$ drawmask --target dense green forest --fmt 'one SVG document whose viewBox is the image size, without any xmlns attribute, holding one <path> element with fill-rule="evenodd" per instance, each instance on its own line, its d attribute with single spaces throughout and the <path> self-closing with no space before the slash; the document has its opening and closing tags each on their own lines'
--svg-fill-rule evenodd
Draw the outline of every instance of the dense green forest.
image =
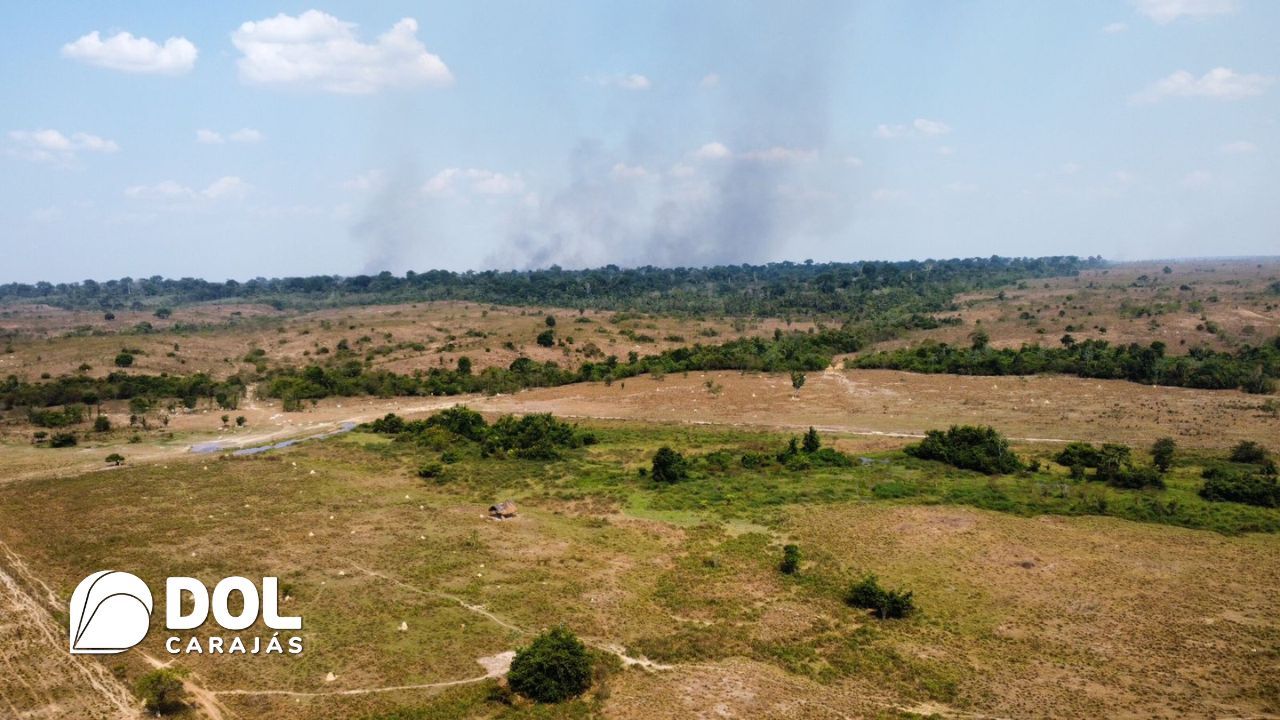
<svg viewBox="0 0 1280 720">
<path fill-rule="evenodd" d="M 1186 356 L 1166 356 L 1164 343 L 1113 345 L 1101 340 L 1089 340 L 1077 343 L 1064 338 L 1064 347 L 1025 345 L 1017 349 L 996 349 L 975 343 L 975 347 L 954 347 L 944 343 L 927 342 L 915 347 L 879 352 L 847 360 L 846 366 L 852 368 L 882 368 L 915 372 L 969 375 L 1026 375 L 1047 373 L 1068 374 L 1091 378 L 1124 379 L 1145 384 L 1212 389 L 1240 388 L 1255 393 L 1273 393 L 1280 374 L 1280 336 L 1260 346 L 1244 346 L 1233 352 L 1220 352 L 1205 348 L 1193 348 Z"/>
<path fill-rule="evenodd" d="M 792 314 L 840 314 L 862 319 L 893 308 L 930 312 L 944 309 L 955 293 L 1030 278 L 1071 275 L 1085 268 L 1102 266 L 1101 258 L 1055 257 L 1033 258 L 992 258 L 888 262 L 816 263 L 781 263 L 690 268 L 645 267 L 625 269 L 614 266 L 582 270 L 489 271 L 457 273 L 449 271 L 407 272 L 402 278 L 387 271 L 374 276 L 320 276 L 214 282 L 199 279 L 129 278 L 100 282 L 13 284 L 0 285 L 0 303 L 37 302 L 63 308 L 137 309 L 216 301 L 268 302 L 279 308 L 449 300 L 465 300 L 498 304 L 580 307 L 665 313 L 720 313 L 745 316 L 780 316 Z"/>
</svg>

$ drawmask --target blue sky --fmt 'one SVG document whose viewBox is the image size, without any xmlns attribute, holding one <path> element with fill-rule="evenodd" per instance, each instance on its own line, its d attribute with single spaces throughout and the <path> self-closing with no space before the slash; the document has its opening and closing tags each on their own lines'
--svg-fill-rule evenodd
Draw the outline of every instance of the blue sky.
<svg viewBox="0 0 1280 720">
<path fill-rule="evenodd" d="M 922 258 L 985 255 L 1099 254 L 1114 259 L 1276 254 L 1280 244 L 1280 4 L 1261 0 L 1120 0 L 1089 2 L 576 2 L 182 3 L 160 2 L 6 3 L 0 13 L 11 31 L 0 49 L 0 282 L 162 275 L 210 278 L 487 268 Z"/>
</svg>

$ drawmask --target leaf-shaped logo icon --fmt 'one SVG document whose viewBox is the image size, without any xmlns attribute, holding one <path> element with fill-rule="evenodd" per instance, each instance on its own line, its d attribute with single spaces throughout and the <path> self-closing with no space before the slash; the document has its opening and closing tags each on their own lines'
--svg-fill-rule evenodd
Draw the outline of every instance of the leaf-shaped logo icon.
<svg viewBox="0 0 1280 720">
<path fill-rule="evenodd" d="M 109 654 L 123 652 L 140 642 L 147 634 L 153 602 L 150 590 L 142 580 L 130 573 L 108 570 L 95 573 L 83 579 L 72 595 L 70 606 L 70 650 L 72 654 Z"/>
</svg>

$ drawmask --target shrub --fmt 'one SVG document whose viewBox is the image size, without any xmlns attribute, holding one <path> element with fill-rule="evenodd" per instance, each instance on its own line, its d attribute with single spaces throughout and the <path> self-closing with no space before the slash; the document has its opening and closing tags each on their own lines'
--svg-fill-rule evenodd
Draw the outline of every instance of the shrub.
<svg viewBox="0 0 1280 720">
<path fill-rule="evenodd" d="M 428 462 L 418 469 L 417 473 L 420 478 L 429 479 L 440 477 L 444 471 L 444 465 L 438 462 Z"/>
<path fill-rule="evenodd" d="M 1260 464 L 1266 461 L 1268 454 L 1265 448 L 1253 441 L 1242 441 L 1233 448 L 1230 459 L 1234 462 L 1253 464 Z"/>
<path fill-rule="evenodd" d="M 487 424 L 482 415 L 464 406 L 455 406 L 436 413 L 426 419 L 426 427 L 442 427 L 454 434 L 475 441 L 481 441 L 485 438 L 488 428 Z"/>
<path fill-rule="evenodd" d="M 781 572 L 789 575 L 794 574 L 798 571 L 801 560 L 801 554 L 798 546 L 793 544 L 786 544 L 783 549 L 783 558 L 779 567 Z"/>
<path fill-rule="evenodd" d="M 1280 507 L 1280 488 L 1275 477 L 1257 473 L 1228 470 L 1220 468 L 1209 468 L 1203 474 L 1205 482 L 1199 492 L 1200 496 L 1206 500 L 1235 502 L 1264 507 Z"/>
<path fill-rule="evenodd" d="M 687 478 L 687 464 L 682 455 L 669 447 L 663 446 L 655 454 L 652 461 L 652 477 L 657 482 L 667 484 L 679 482 Z"/>
<path fill-rule="evenodd" d="M 131 353 L 121 352 L 114 358 L 114 364 L 118 367 L 124 368 L 131 367 L 134 361 L 134 357 Z"/>
<path fill-rule="evenodd" d="M 563 628 L 555 628 L 536 637 L 529 646 L 518 650 L 512 662 L 507 679 L 512 690 L 537 702 L 556 703 L 578 696 L 589 688 L 592 680 L 592 665 L 589 653 L 583 644 L 574 634 Z"/>
<path fill-rule="evenodd" d="M 1152 448 L 1153 463 L 1158 470 L 1163 473 L 1168 471 L 1172 464 L 1176 446 L 1175 441 L 1171 438 L 1161 438 L 1156 441 Z"/>
<path fill-rule="evenodd" d="M 876 576 L 869 574 L 853 586 L 847 594 L 845 599 L 846 603 L 854 607 L 870 610 L 880 619 L 904 618 L 915 611 L 912 591 L 888 590 L 881 587 Z"/>
<path fill-rule="evenodd" d="M 803 451 L 807 453 L 813 453 L 820 449 L 821 443 L 819 436 L 814 427 L 811 426 L 804 437 L 802 447 Z"/>
<path fill-rule="evenodd" d="M 931 430 L 926 433 L 926 438 L 920 443 L 908 446 L 905 450 L 909 455 L 923 459 L 941 461 L 959 468 L 973 470 L 987 474 L 1001 474 L 1014 472 L 1022 468 L 1022 463 L 1009 448 L 1007 440 L 989 426 L 952 426 L 948 431 Z"/>
<path fill-rule="evenodd" d="M 100 415 L 95 418 L 93 427 L 95 432 L 109 432 L 111 428 L 110 420 L 106 416 Z"/>
<path fill-rule="evenodd" d="M 552 347 L 555 343 L 555 337 L 554 330 L 549 329 L 537 334 L 536 341 L 539 346 L 546 347 Z"/>
<path fill-rule="evenodd" d="M 182 680 L 183 672 L 170 668 L 160 668 L 141 676 L 135 685 L 135 692 L 142 700 L 147 711 L 159 714 L 170 714 L 182 709 L 186 694 Z"/>
<path fill-rule="evenodd" d="M 51 448 L 62 448 L 76 446 L 78 442 L 76 435 L 74 433 L 65 432 L 61 433 L 54 433 L 51 437 L 49 443 Z"/>
<path fill-rule="evenodd" d="M 1070 442 L 1054 458 L 1055 462 L 1066 467 L 1095 468 L 1098 464 L 1099 455 L 1098 450 L 1089 443 L 1081 442 Z"/>
<path fill-rule="evenodd" d="M 1113 487 L 1129 489 L 1141 489 L 1149 487 L 1163 489 L 1165 485 L 1161 472 L 1155 467 L 1142 467 L 1126 466 L 1114 474 L 1108 481 Z"/>
</svg>

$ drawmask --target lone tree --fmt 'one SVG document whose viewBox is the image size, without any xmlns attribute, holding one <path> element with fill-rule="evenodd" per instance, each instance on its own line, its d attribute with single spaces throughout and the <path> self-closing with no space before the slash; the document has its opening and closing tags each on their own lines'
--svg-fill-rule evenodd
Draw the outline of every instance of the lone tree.
<svg viewBox="0 0 1280 720">
<path fill-rule="evenodd" d="M 844 599 L 849 606 L 871 610 L 879 619 L 890 619 L 903 618 L 915 612 L 913 592 L 894 589 L 883 589 L 874 573 L 865 576 L 849 590 Z"/>
<path fill-rule="evenodd" d="M 548 314 L 545 318 L 545 323 L 547 327 L 554 328 L 557 322 L 555 316 Z"/>
<path fill-rule="evenodd" d="M 554 330 L 549 329 L 542 332 L 536 337 L 536 341 L 539 346 L 546 347 L 552 347 L 555 343 L 555 339 Z"/>
<path fill-rule="evenodd" d="M 512 662 L 507 679 L 512 690 L 537 702 L 546 703 L 557 703 L 580 695 L 590 687 L 592 676 L 592 663 L 587 649 L 574 634 L 563 628 L 555 628 L 536 637 L 529 646 L 518 650 Z"/>
<path fill-rule="evenodd" d="M 793 388 L 797 393 L 802 388 L 806 381 L 806 377 L 804 373 L 800 371 L 791 371 L 791 380 Z"/>
<path fill-rule="evenodd" d="M 801 560 L 801 554 L 798 546 L 794 544 L 786 544 L 783 549 L 783 558 L 779 568 L 782 573 L 790 575 L 794 574 L 798 571 Z"/>
<path fill-rule="evenodd" d="M 1157 439 L 1152 448 L 1153 463 L 1158 470 L 1163 473 L 1168 471 L 1172 464 L 1176 446 L 1175 441 L 1171 438 L 1165 438 Z"/>
<path fill-rule="evenodd" d="M 811 426 L 804 437 L 802 448 L 807 453 L 813 453 L 820 449 L 821 443 L 819 436 L 814 427 Z"/>
<path fill-rule="evenodd" d="M 687 471 L 686 462 L 682 455 L 669 447 L 663 446 L 655 454 L 652 461 L 652 476 L 655 482 L 664 483 L 675 483 L 687 479 Z"/>
<path fill-rule="evenodd" d="M 125 460 L 124 456 L 118 453 L 111 453 L 105 459 L 106 462 L 114 466 L 119 466 L 123 464 Z"/>
<path fill-rule="evenodd" d="M 158 714 L 172 714 L 182 709 L 186 695 L 182 680 L 183 672 L 172 668 L 159 668 L 140 677 L 135 686 L 135 692 L 142 700 L 147 711 Z"/>
<path fill-rule="evenodd" d="M 108 432 L 112 428 L 108 417 L 99 414 L 95 419 L 93 428 L 95 432 Z"/>
<path fill-rule="evenodd" d="M 988 347 L 990 340 L 990 336 L 983 328 L 976 328 L 969 336 L 972 345 L 972 349 L 979 351 L 984 350 Z"/>
<path fill-rule="evenodd" d="M 135 357 L 130 353 L 126 352 L 121 352 L 115 357 L 114 362 L 115 365 L 122 368 L 126 368 L 132 366 Z"/>
</svg>

